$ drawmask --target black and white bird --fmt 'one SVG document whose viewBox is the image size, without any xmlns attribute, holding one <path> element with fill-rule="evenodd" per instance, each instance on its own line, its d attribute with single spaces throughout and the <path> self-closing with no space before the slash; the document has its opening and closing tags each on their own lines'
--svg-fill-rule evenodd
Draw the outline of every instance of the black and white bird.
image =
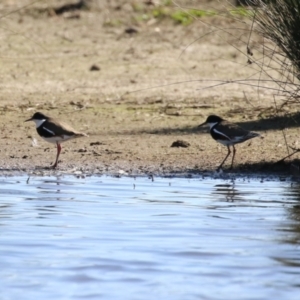
<svg viewBox="0 0 300 300">
<path fill-rule="evenodd" d="M 57 154 L 55 163 L 52 166 L 52 168 L 56 168 L 58 163 L 58 159 L 61 151 L 61 143 L 72 139 L 87 136 L 85 133 L 78 132 L 68 125 L 64 123 L 47 116 L 40 112 L 36 112 L 31 118 L 25 121 L 26 122 L 31 121 L 35 122 L 36 126 L 36 130 L 41 137 L 48 142 L 57 144 Z"/>
<path fill-rule="evenodd" d="M 220 165 L 217 169 L 219 171 L 231 153 L 230 146 L 234 147 L 233 148 L 233 153 L 231 165 L 230 170 L 233 166 L 234 159 L 236 153 L 235 144 L 241 143 L 252 138 L 260 136 L 258 133 L 252 132 L 244 129 L 236 124 L 227 121 L 218 116 L 214 115 L 210 115 L 206 120 L 206 121 L 198 126 L 199 127 L 206 125 L 210 126 L 210 133 L 213 139 L 225 146 L 227 146 L 228 152 L 226 156 Z"/>
</svg>

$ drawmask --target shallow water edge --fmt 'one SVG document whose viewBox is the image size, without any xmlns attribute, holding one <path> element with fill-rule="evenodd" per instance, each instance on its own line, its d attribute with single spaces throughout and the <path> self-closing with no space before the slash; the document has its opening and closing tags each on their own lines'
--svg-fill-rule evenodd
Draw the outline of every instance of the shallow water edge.
<svg viewBox="0 0 300 300">
<path fill-rule="evenodd" d="M 182 168 L 168 168 L 166 171 L 155 166 L 148 166 L 141 168 L 136 168 L 120 167 L 113 165 L 109 168 L 96 167 L 92 168 L 77 167 L 73 166 L 69 168 L 64 167 L 60 167 L 54 170 L 46 167 L 20 168 L 16 167 L 8 168 L 0 168 L 0 176 L 63 176 L 73 175 L 79 178 L 89 176 L 135 177 L 142 177 L 140 176 L 191 178 L 205 178 L 224 179 L 245 178 L 276 180 L 283 181 L 287 180 L 298 181 L 300 180 L 300 174 L 297 169 L 291 168 L 291 164 L 287 163 L 283 163 L 285 164 L 274 168 L 273 164 L 265 168 L 260 169 L 252 168 L 235 168 L 231 170 L 227 169 L 217 171 L 213 169 L 209 170 Z"/>
</svg>

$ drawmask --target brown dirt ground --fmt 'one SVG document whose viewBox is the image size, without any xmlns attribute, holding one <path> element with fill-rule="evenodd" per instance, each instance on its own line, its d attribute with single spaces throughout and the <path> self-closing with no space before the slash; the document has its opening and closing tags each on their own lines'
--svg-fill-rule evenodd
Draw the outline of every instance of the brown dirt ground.
<svg viewBox="0 0 300 300">
<path fill-rule="evenodd" d="M 94 1 L 89 9 L 66 13 L 58 16 L 50 9 L 68 1 L 41 1 L 21 9 L 25 1 L 7 0 L 0 3 L 1 25 L 0 43 L 1 67 L 0 119 L 1 153 L 0 164 L 3 174 L 18 171 L 33 173 L 43 172 L 43 168 L 53 163 L 56 153 L 55 146 L 44 141 L 37 135 L 34 124 L 23 122 L 37 111 L 62 119 L 76 129 L 87 133 L 90 137 L 74 140 L 63 144 L 58 171 L 69 173 L 80 170 L 86 173 L 115 174 L 184 174 L 215 170 L 226 154 L 226 148 L 213 140 L 205 129 L 197 130 L 197 125 L 203 122 L 209 114 L 218 114 L 248 129 L 261 133 L 265 138 L 257 138 L 237 146 L 236 162 L 234 171 L 246 174 L 250 173 L 289 170 L 289 163 L 280 166 L 272 164 L 288 154 L 282 129 L 284 126 L 289 145 L 296 147 L 299 141 L 297 122 L 285 122 L 284 114 L 296 112 L 298 107 L 286 108 L 281 115 L 275 114 L 273 91 L 235 84 L 223 85 L 217 88 L 208 88 L 213 82 L 200 82 L 205 79 L 230 80 L 247 78 L 256 73 L 255 66 L 246 64 L 245 45 L 239 39 L 249 39 L 242 27 L 247 20 L 236 20 L 232 17 L 205 17 L 195 20 L 190 26 L 182 26 L 167 18 L 161 19 L 150 17 L 145 21 L 141 20 L 151 8 L 148 4 L 136 9 L 131 1 Z M 196 1 L 186 1 L 191 7 L 213 8 L 219 11 L 226 9 L 217 1 L 202 1 L 202 5 L 196 5 Z M 186 148 L 175 148 L 170 145 L 177 140 L 183 140 L 191 144 Z M 132 27 L 138 32 L 129 34 L 124 31 Z M 91 71 L 91 65 L 97 65 L 101 70 Z"/>
</svg>

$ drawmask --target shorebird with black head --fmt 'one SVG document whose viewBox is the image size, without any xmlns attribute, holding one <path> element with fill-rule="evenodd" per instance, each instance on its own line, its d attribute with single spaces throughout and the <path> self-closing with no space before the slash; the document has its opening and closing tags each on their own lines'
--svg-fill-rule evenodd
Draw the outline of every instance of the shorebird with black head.
<svg viewBox="0 0 300 300">
<path fill-rule="evenodd" d="M 31 121 L 35 122 L 37 131 L 40 136 L 46 141 L 51 143 L 55 143 L 57 147 L 57 154 L 55 163 L 52 166 L 52 168 L 56 168 L 58 164 L 58 160 L 61 150 L 61 143 L 79 137 L 88 136 L 84 133 L 78 132 L 68 125 L 64 123 L 45 115 L 44 113 L 36 112 L 31 118 L 25 121 L 26 122 Z"/>
<path fill-rule="evenodd" d="M 214 115 L 210 115 L 206 120 L 206 121 L 198 126 L 199 127 L 206 125 L 210 126 L 210 133 L 213 139 L 225 146 L 227 146 L 228 152 L 226 156 L 220 165 L 217 169 L 219 171 L 231 153 L 230 147 L 231 145 L 233 149 L 233 153 L 230 170 L 232 169 L 236 152 L 235 144 L 241 143 L 250 139 L 260 136 L 259 134 L 251 131 L 246 130 L 236 124 L 227 121 L 218 116 Z"/>
</svg>

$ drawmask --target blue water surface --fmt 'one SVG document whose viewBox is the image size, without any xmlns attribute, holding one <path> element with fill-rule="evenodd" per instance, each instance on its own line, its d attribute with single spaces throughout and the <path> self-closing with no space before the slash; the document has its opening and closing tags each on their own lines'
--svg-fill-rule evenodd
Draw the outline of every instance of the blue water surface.
<svg viewBox="0 0 300 300">
<path fill-rule="evenodd" d="M 166 300 L 213 299 L 249 300 L 276 299 L 298 300 L 300 293 L 300 185 L 288 181 L 251 179 L 173 178 L 154 178 L 154 182 L 146 177 L 132 178 L 96 177 L 77 178 L 73 176 L 53 177 L 32 177 L 0 177 L 0 252 L 1 256 L 0 281 L 0 300 L 23 299 L 102 299 L 143 300 L 162 299 Z"/>
</svg>

